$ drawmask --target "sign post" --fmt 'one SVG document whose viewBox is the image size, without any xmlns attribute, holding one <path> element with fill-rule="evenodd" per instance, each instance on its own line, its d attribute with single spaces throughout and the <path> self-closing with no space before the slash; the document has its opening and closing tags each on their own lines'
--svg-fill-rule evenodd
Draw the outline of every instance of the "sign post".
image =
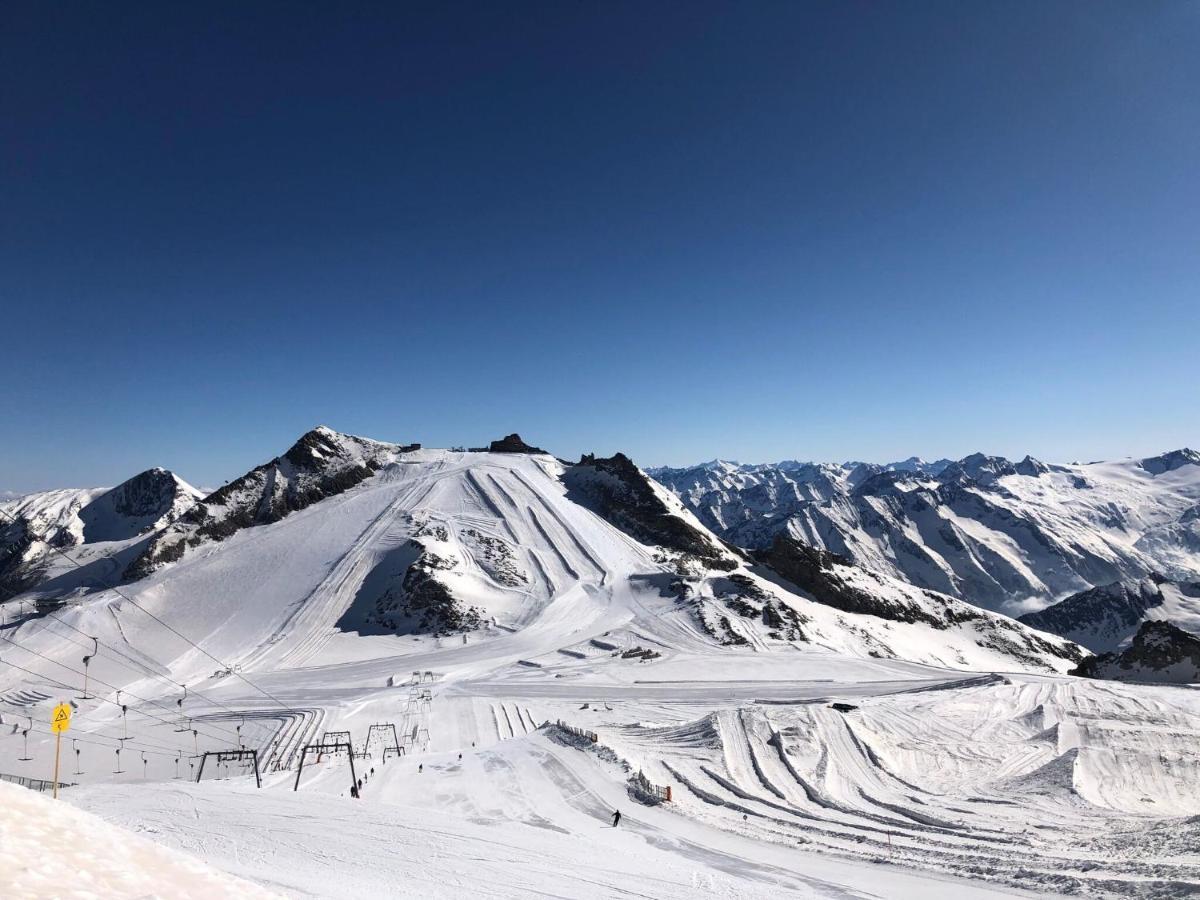
<svg viewBox="0 0 1200 900">
<path fill-rule="evenodd" d="M 63 702 L 54 708 L 51 725 L 51 730 L 56 736 L 56 749 L 53 782 L 53 798 L 57 800 L 57 795 L 59 780 L 59 767 L 61 747 L 61 734 L 69 729 L 72 709 L 68 703 Z"/>
</svg>

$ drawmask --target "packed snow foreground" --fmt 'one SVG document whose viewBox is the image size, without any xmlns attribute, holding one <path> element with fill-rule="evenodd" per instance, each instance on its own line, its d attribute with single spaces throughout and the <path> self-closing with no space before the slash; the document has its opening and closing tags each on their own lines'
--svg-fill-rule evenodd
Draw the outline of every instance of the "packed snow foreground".
<svg viewBox="0 0 1200 900">
<path fill-rule="evenodd" d="M 60 802 L 2 783 L 1 832 L 0 896 L 50 896 L 33 845 L 97 879 L 76 896 L 188 896 L 174 879 L 193 871 L 192 896 L 254 896 L 246 881 L 282 896 L 841 897 L 1188 896 L 1200 891 L 1199 695 L 1190 688 L 1091 681 L 1065 675 L 1090 655 L 1077 645 L 954 598 L 857 567 L 785 536 L 753 554 L 724 543 L 624 456 L 566 463 L 512 438 L 478 451 L 429 450 L 368 441 L 317 428 L 283 455 L 202 499 L 167 472 L 87 513 L 104 492 L 65 492 L 8 503 L 9 573 L 27 589 L 4 604 L 0 648 L 0 775 L 49 779 L 55 753 L 48 712 L 63 699 L 78 707 L 64 742 Z M 74 807 L 116 824 L 101 840 L 89 837 L 96 821 Z M 165 861 L 143 869 L 150 840 Z"/>
</svg>

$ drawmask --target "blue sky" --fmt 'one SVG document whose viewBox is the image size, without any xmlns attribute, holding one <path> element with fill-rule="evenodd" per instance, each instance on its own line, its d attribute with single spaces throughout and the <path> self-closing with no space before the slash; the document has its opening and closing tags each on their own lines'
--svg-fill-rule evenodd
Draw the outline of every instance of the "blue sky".
<svg viewBox="0 0 1200 900">
<path fill-rule="evenodd" d="M 1189 3 L 696 3 L 330 4 L 323 12 L 293 4 L 6 4 L 0 38 L 0 315 L 4 389 L 0 394 L 0 489 L 113 483 L 151 465 L 166 465 L 198 485 L 214 485 L 281 451 L 311 425 L 436 446 L 479 443 L 513 430 L 563 456 L 623 449 L 644 465 L 723 459 L 887 459 L 989 452 L 1063 460 L 1143 454 L 1200 442 L 1200 172 L 1200 7 Z"/>
</svg>

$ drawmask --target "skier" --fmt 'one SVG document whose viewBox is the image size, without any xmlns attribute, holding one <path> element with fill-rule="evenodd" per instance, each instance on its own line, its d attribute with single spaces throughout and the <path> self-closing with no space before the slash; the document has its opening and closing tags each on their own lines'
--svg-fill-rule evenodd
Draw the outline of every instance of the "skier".
<svg viewBox="0 0 1200 900">
<path fill-rule="evenodd" d="M 355 799 L 359 799 L 359 795 L 357 787 L 355 784 L 352 784 L 350 791 L 350 796 Z"/>
<path fill-rule="evenodd" d="M 461 761 L 462 759 L 462 753 L 459 753 L 458 756 L 458 760 Z"/>
<path fill-rule="evenodd" d="M 423 773 L 423 764 L 419 764 L 418 771 L 419 773 Z"/>
<path fill-rule="evenodd" d="M 616 810 L 613 815 L 613 823 L 612 827 L 616 828 L 619 823 L 621 818 L 621 814 L 619 810 Z"/>
</svg>

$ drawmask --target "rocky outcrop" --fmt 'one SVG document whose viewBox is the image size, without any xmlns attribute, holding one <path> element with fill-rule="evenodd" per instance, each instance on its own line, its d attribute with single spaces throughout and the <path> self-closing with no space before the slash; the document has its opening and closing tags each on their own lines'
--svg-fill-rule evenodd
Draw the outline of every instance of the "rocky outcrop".
<svg viewBox="0 0 1200 900">
<path fill-rule="evenodd" d="M 627 456 L 619 452 L 608 458 L 598 458 L 590 454 L 583 456 L 579 463 L 569 467 L 562 476 L 571 499 L 591 509 L 611 524 L 640 542 L 680 554 L 707 567 L 729 570 L 737 566 L 726 551 L 669 505 L 675 499 L 654 486 L 651 481 Z"/>
<path fill-rule="evenodd" d="M 370 621 L 393 633 L 412 633 L 421 632 L 442 635 L 476 629 L 482 624 L 482 616 L 479 610 L 458 600 L 438 574 L 455 568 L 454 561 L 435 554 L 415 539 L 412 544 L 420 554 L 408 568 L 399 586 L 387 590 L 376 602 Z"/>
<path fill-rule="evenodd" d="M 867 615 L 894 622 L 929 626 L 939 631 L 955 629 L 973 633 L 976 645 L 991 648 L 1033 667 L 1047 668 L 1047 659 L 1078 661 L 1087 654 L 1077 644 L 1043 635 L 1002 615 L 981 610 L 955 598 L 914 587 L 901 581 L 856 567 L 843 557 L 807 545 L 781 534 L 769 549 L 755 552 L 756 560 L 801 594 L 819 603 L 847 613 Z"/>
<path fill-rule="evenodd" d="M 1127 648 L 1119 653 L 1108 653 L 1086 659 L 1071 674 L 1083 677 L 1124 681 L 1187 684 L 1200 682 L 1200 637 L 1165 621 L 1150 620 L 1143 623 Z"/>
<path fill-rule="evenodd" d="M 1177 450 L 1141 460 L 1139 464 L 1141 468 L 1155 476 L 1170 472 L 1186 465 L 1195 465 L 1200 466 L 1200 453 L 1189 448 L 1182 448 Z"/>
<path fill-rule="evenodd" d="M 1108 650 L 1123 642 L 1137 629 L 1149 610 L 1162 606 L 1165 601 L 1163 586 L 1168 581 L 1157 574 L 1144 579 L 1123 581 L 1082 591 L 1042 610 L 1021 615 L 1018 620 L 1037 629 L 1072 639 L 1095 651 Z"/>
<path fill-rule="evenodd" d="M 936 615 L 919 605 L 882 597 L 851 585 L 838 573 L 836 566 L 851 566 L 849 559 L 813 547 L 784 535 L 778 535 L 769 549 L 755 552 L 755 559 L 773 570 L 783 578 L 820 602 L 846 612 L 873 615 L 881 618 L 904 622 L 921 622 L 943 628 L 950 624 L 952 617 Z"/>
<path fill-rule="evenodd" d="M 526 444 L 517 433 L 512 433 L 501 439 L 491 441 L 487 452 L 502 453 L 546 454 L 545 450 Z"/>
<path fill-rule="evenodd" d="M 201 497 L 201 493 L 183 482 L 171 472 L 162 468 L 153 468 L 137 475 L 93 500 L 79 512 L 79 518 L 83 524 L 82 535 L 84 543 L 125 540 L 145 532 L 174 522 L 195 505 Z"/>
</svg>

